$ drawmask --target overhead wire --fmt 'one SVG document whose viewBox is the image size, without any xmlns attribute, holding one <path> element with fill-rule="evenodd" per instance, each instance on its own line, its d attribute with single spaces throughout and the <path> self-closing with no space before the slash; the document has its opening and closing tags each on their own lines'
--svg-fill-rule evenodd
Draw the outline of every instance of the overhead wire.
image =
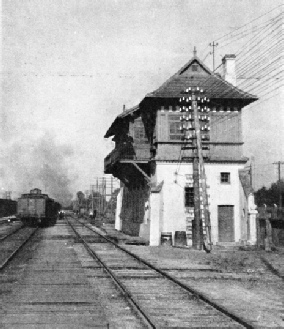
<svg viewBox="0 0 284 329">
<path fill-rule="evenodd" d="M 254 34 L 245 44 L 244 43 L 238 52 L 236 52 L 236 56 L 239 56 L 241 53 L 246 52 L 246 55 L 244 56 L 243 57 L 244 60 L 249 56 L 247 50 L 247 46 L 250 46 L 250 51 L 254 49 L 255 47 L 259 45 L 258 41 L 256 41 L 260 38 L 264 39 L 264 35 L 265 37 L 268 33 L 269 36 L 280 27 L 282 22 L 283 14 L 279 15 L 279 18 L 275 19 L 275 23 L 270 26 L 269 25 L 264 29 L 267 30 L 263 33 L 258 33 L 256 38 Z M 253 46 L 252 48 L 252 44 L 256 44 Z"/>
<path fill-rule="evenodd" d="M 257 61 L 257 59 L 262 57 L 266 54 L 268 53 L 272 53 L 277 50 L 276 49 L 281 47 L 283 39 L 282 36 L 281 31 L 279 31 L 279 36 L 276 36 L 275 39 L 268 39 L 270 40 L 263 38 L 261 41 L 255 40 L 256 44 L 257 42 L 257 47 L 254 51 L 248 50 L 247 53 L 247 57 L 245 58 L 236 56 L 236 61 L 238 65 L 237 70 L 239 73 L 253 63 Z M 261 48 L 261 53 L 260 51 Z"/>
<path fill-rule="evenodd" d="M 269 11 L 264 14 L 261 15 L 257 17 L 245 24 L 240 27 L 236 28 L 234 31 L 234 32 L 244 27 L 261 18 L 268 15 L 269 14 L 275 10 L 283 6 L 283 4 L 282 4 L 280 5 L 279 5 L 275 7 Z M 228 33 L 214 40 L 215 41 L 219 41 L 228 36 L 231 36 L 229 35 L 233 32 L 229 32 L 231 33 Z"/>
<path fill-rule="evenodd" d="M 251 89 L 248 89 L 249 92 L 253 91 L 254 93 L 258 91 L 259 92 L 260 90 L 272 87 L 275 88 L 275 85 L 273 84 L 269 85 L 260 85 L 251 87 Z M 284 74 L 283 73 L 283 70 L 270 77 L 268 77 L 268 78 L 261 81 L 259 82 L 262 83 L 268 80 L 274 79 L 280 75 Z M 279 81 L 277 82 L 279 82 L 284 79 L 278 78 Z"/>
<path fill-rule="evenodd" d="M 270 64 L 273 60 L 276 57 L 282 54 L 283 46 L 279 41 L 282 41 L 278 39 L 278 43 L 272 47 L 267 49 L 262 53 L 261 51 L 258 56 L 254 56 L 254 58 L 245 65 L 239 67 L 238 62 L 237 63 L 238 68 L 237 68 L 236 72 L 237 76 L 239 76 L 247 73 L 248 71 L 253 72 L 253 70 L 257 70 L 261 68 L 267 64 Z"/>
<path fill-rule="evenodd" d="M 282 38 L 278 38 L 273 41 L 273 44 L 269 43 L 268 45 L 266 39 L 266 44 L 267 44 L 265 48 L 261 49 L 261 53 L 259 48 L 263 48 L 261 44 L 255 51 L 251 53 L 249 51 L 249 60 L 244 60 L 242 59 L 241 61 L 237 59 L 236 61 L 238 66 L 237 65 L 237 70 L 238 74 L 239 74 L 246 69 L 252 65 L 250 64 L 258 63 L 260 58 L 266 56 L 266 57 L 272 53 L 272 54 L 277 51 L 282 49 L 280 48 L 284 46 L 280 43 L 284 40 Z"/>
<path fill-rule="evenodd" d="M 246 36 L 249 35 L 254 37 L 255 35 L 259 35 L 260 33 L 260 32 L 264 33 L 266 29 L 267 30 L 272 23 L 274 19 L 271 19 L 268 23 L 263 26 L 258 27 L 255 31 L 251 32 L 247 32 L 245 36 L 240 36 L 240 37 L 235 39 L 231 39 L 226 43 L 222 45 L 218 48 L 219 50 L 233 43 L 237 43 L 239 40 L 243 40 L 244 38 Z M 241 49 L 240 54 L 243 50 L 243 47 L 242 50 Z"/>
<path fill-rule="evenodd" d="M 267 60 L 269 60 L 265 57 L 265 58 L 258 57 L 258 65 L 256 65 L 257 63 L 252 62 L 250 66 L 248 66 L 244 69 L 240 71 L 237 70 L 236 73 L 237 79 L 241 78 L 242 77 L 248 72 L 250 72 L 250 78 L 255 75 L 255 70 L 258 74 L 258 71 L 260 71 L 260 67 L 262 68 L 266 63 L 267 65 Z M 265 56 L 267 55 L 267 56 L 271 53 L 265 53 Z M 283 45 L 279 45 L 280 51 L 282 46 Z M 251 66 L 254 65 L 255 65 L 255 67 Z M 271 61 L 270 59 L 270 63 L 271 65 Z M 278 51 L 278 48 L 277 49 Z"/>
<path fill-rule="evenodd" d="M 227 95 L 230 91 L 229 88 L 227 92 L 224 92 L 220 95 L 218 96 L 223 96 Z M 262 41 L 264 39 L 262 35 Z M 215 95 L 217 94 L 213 95 L 213 98 Z M 254 61 L 250 62 L 253 63 L 253 62 Z M 212 94 L 211 97 L 212 99 Z M 259 45 L 259 42 L 258 43 Z M 255 47 L 255 46 L 254 45 L 254 47 Z M 240 53 L 241 53 L 241 52 L 240 51 Z"/>
<path fill-rule="evenodd" d="M 251 91 L 253 88 L 253 86 L 257 85 L 260 83 L 262 83 L 267 80 L 267 76 L 268 78 L 274 71 L 279 70 L 279 67 L 275 67 L 275 62 L 279 59 L 283 58 L 283 56 L 281 56 L 274 61 L 274 62 L 269 65 L 266 66 L 265 69 L 254 72 L 257 74 L 260 73 L 262 74 L 262 77 L 257 79 L 256 80 L 252 82 L 251 79 L 247 79 L 246 81 L 240 81 L 242 82 L 238 85 L 242 88 L 245 89 L 249 87 Z M 273 68 L 270 67 L 273 66 Z M 266 71 L 269 70 L 268 72 Z M 281 70 L 280 73 L 282 72 Z"/>
<path fill-rule="evenodd" d="M 275 97 L 275 92 L 280 88 L 284 86 L 284 83 L 278 86 L 273 90 L 272 91 L 268 91 L 268 92 L 260 96 L 259 100 L 256 102 L 252 104 L 250 104 L 248 105 L 250 109 L 250 110 L 254 108 L 259 106 L 260 104 L 265 102 L 273 97 Z M 264 97 L 268 95 L 272 95 L 269 97 Z"/>
<path fill-rule="evenodd" d="M 280 20 L 282 20 L 282 12 L 275 17 L 264 22 L 263 22 L 258 26 L 254 27 L 247 32 L 243 31 L 235 35 L 233 39 L 228 44 L 234 41 L 241 39 L 236 37 L 247 35 L 254 35 L 244 44 L 246 45 L 250 44 L 250 50 L 240 63 L 246 63 L 240 66 L 241 68 L 238 73 L 245 74 L 251 69 L 248 67 L 254 65 L 259 62 L 261 58 L 261 64 L 265 60 L 263 57 L 266 53 L 267 56 L 274 55 L 273 51 L 277 52 L 276 55 L 278 55 L 278 51 L 282 45 L 277 44 L 283 40 L 277 36 L 280 34 L 277 30 L 281 25 L 279 25 Z M 266 43 L 266 47 L 263 53 L 255 58 L 254 58 L 249 61 L 249 65 L 246 62 L 246 58 L 258 52 L 259 46 L 266 42 L 267 37 L 270 36 L 277 38 L 272 41 L 272 47 L 268 48 L 270 47 Z M 211 99 L 218 94 L 218 98 L 223 97 L 227 95 L 231 92 L 231 87 L 232 86 L 228 85 L 228 89 L 220 94 L 217 87 L 215 93 L 211 94 Z M 244 85 L 248 87 L 250 91 L 254 90 L 259 90 L 258 81 L 256 81 L 253 83 L 246 82 Z M 279 59 L 279 56 L 267 65 L 262 64 L 261 69 L 263 74 Z M 268 96 L 270 93 L 268 87 L 268 91 L 257 101 L 258 105 L 263 102 L 270 98 L 264 98 L 263 96 Z M 225 121 L 230 120 L 229 116 L 221 119 L 215 120 L 211 125 L 219 124 Z M 280 6 L 274 8 L 269 12 L 259 17 L 244 25 L 243 27 L 258 19 L 267 15 Z M 277 76 L 282 73 L 278 73 L 274 76 L 269 75 L 265 77 L 264 81 L 270 80 L 277 77 Z M 211 74 L 207 79 L 199 82 L 198 86 L 205 83 L 210 79 Z M 239 52 L 236 54 L 240 54 L 245 51 L 245 47 L 242 45 Z M 254 74 L 259 74 L 257 73 L 262 72 L 256 68 L 252 68 Z M 216 72 L 222 65 L 221 63 L 212 73 Z M 215 101 L 217 100 L 214 99 L 214 103 L 217 105 L 222 105 Z M 246 94 L 246 93 L 238 88 L 238 91 Z M 213 41 L 218 41 L 222 39 L 222 37 L 215 40 Z M 204 60 L 208 57 L 208 53 Z M 273 72 L 277 69 L 273 69 L 272 72 Z M 272 34 L 271 33 L 271 29 L 273 29 Z M 233 35 L 230 33 L 226 35 Z M 224 47 L 222 45 L 219 49 Z M 258 33 L 256 38 L 256 33 Z M 215 75 L 215 77 L 219 77 Z"/>
<path fill-rule="evenodd" d="M 244 33 L 249 34 L 258 32 L 259 29 L 261 29 L 271 22 L 274 18 L 265 21 L 261 23 L 257 26 L 249 27 L 240 32 L 236 32 L 238 31 L 249 25 L 253 22 L 263 17 L 268 15 L 275 10 L 282 6 L 282 5 L 274 8 L 270 11 L 260 16 L 241 26 L 237 28 L 233 31 L 226 34 L 214 40 L 214 42 L 221 41 L 224 37 L 226 40 L 226 38 L 230 40 L 230 42 L 226 44 L 229 44 L 237 41 L 240 39 L 244 38 Z M 208 47 L 209 49 L 209 44 L 199 53 L 203 54 Z M 221 46 L 219 45 L 218 49 L 221 49 L 225 46 Z M 239 36 L 241 37 L 236 39 L 235 38 Z M 254 31 L 251 30 L 254 29 Z"/>
<path fill-rule="evenodd" d="M 273 24 L 269 24 L 263 29 L 262 30 L 264 31 L 259 31 L 255 37 L 255 34 L 251 35 L 251 36 L 242 46 L 236 53 L 236 56 L 239 56 L 241 53 L 246 52 L 246 55 L 242 57 L 245 59 L 248 55 L 247 50 L 248 45 L 250 47 L 250 51 L 252 51 L 256 45 L 257 46 L 259 44 L 257 40 L 260 38 L 262 38 L 263 39 L 267 34 L 271 36 L 272 32 L 276 31 L 279 26 L 279 23 L 281 23 L 283 15 L 282 13 L 280 16 L 272 20 L 275 20 Z M 252 48 L 252 44 L 256 44 L 253 46 Z"/>
</svg>

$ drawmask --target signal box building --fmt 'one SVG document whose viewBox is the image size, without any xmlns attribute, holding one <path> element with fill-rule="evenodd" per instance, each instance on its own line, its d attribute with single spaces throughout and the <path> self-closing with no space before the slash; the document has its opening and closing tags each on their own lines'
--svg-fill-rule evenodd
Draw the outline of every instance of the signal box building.
<svg viewBox="0 0 284 329">
<path fill-rule="evenodd" d="M 207 128 L 207 150 L 203 150 L 204 163 L 211 222 L 211 235 L 213 244 L 224 243 L 237 244 L 241 241 L 256 244 L 255 206 L 253 194 L 248 175 L 244 168 L 248 159 L 243 156 L 242 123 L 242 109 L 258 99 L 236 87 L 235 55 L 228 55 L 223 58 L 223 76 L 213 74 L 195 54 L 188 63 L 156 90 L 146 95 L 139 105 L 130 109 L 125 109 L 115 119 L 106 133 L 105 138 L 111 138 L 115 143 L 115 148 L 105 159 L 104 167 L 105 173 L 113 175 L 121 180 L 121 189 L 117 199 L 116 228 L 130 235 L 144 237 L 152 246 L 161 244 L 161 235 L 165 232 L 172 233 L 173 239 L 176 231 L 185 231 L 188 245 L 192 244 L 194 212 L 193 168 L 194 150 L 182 147 L 188 143 L 183 138 L 183 133 L 180 129 L 181 123 L 181 112 L 180 100 L 186 89 L 199 86 L 210 100 L 208 104 L 210 111 L 206 113 L 206 123 L 202 126 Z"/>
</svg>

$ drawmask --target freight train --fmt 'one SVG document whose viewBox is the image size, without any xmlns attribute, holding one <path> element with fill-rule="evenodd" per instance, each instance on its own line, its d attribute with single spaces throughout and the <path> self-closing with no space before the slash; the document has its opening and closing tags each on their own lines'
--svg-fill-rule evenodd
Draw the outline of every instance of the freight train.
<svg viewBox="0 0 284 329">
<path fill-rule="evenodd" d="M 12 216 L 10 215 L 15 215 L 17 211 L 17 202 L 13 200 L 7 199 L 0 199 L 0 218 L 3 217 Z"/>
<path fill-rule="evenodd" d="M 30 226 L 49 226 L 55 224 L 60 210 L 61 209 L 61 205 L 53 199 L 49 198 L 48 194 L 42 194 L 40 189 L 35 188 L 31 190 L 30 189 L 30 193 L 24 194 L 23 193 L 19 199 L 18 198 L 17 216 L 25 225 Z"/>
</svg>

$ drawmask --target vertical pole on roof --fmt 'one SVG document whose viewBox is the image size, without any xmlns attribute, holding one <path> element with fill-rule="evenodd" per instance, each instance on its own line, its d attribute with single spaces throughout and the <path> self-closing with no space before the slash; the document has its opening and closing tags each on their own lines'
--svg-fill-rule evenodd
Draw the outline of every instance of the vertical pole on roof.
<svg viewBox="0 0 284 329">
<path fill-rule="evenodd" d="M 213 55 L 213 73 L 215 70 L 215 47 L 219 46 L 218 45 L 218 43 L 217 43 L 213 41 L 213 42 L 208 45 L 212 47 L 212 52 L 209 53 Z"/>
</svg>

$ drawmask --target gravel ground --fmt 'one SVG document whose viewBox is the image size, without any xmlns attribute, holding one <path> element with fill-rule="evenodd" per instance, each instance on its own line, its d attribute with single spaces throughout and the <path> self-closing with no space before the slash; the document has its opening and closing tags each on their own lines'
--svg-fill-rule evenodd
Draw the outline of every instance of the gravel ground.
<svg viewBox="0 0 284 329">
<path fill-rule="evenodd" d="M 188 284 L 217 301 L 220 304 L 232 310 L 243 317 L 255 323 L 256 327 L 267 328 L 284 328 L 284 290 L 283 277 L 282 279 L 270 271 L 262 260 L 263 257 L 278 270 L 279 273 L 283 273 L 284 265 L 284 251 L 268 253 L 263 251 L 232 251 L 216 250 L 209 254 L 202 251 L 197 251 L 190 249 L 175 248 L 162 246 L 158 247 L 140 246 L 133 246 L 125 245 L 127 249 L 137 254 Z"/>
<path fill-rule="evenodd" d="M 231 310 L 236 314 L 255 323 L 255 328 L 284 328 L 284 249 L 271 252 L 246 250 L 214 249 L 210 254 L 188 248 L 178 248 L 166 246 L 152 247 L 139 245 L 122 245 L 127 249 L 140 256 L 144 259 L 180 279 L 187 284 L 211 298 L 221 305 Z M 113 237 L 117 237 L 119 243 L 136 240 L 135 239 L 115 230 L 112 224 L 103 224 L 102 228 L 104 232 Z"/>
</svg>

